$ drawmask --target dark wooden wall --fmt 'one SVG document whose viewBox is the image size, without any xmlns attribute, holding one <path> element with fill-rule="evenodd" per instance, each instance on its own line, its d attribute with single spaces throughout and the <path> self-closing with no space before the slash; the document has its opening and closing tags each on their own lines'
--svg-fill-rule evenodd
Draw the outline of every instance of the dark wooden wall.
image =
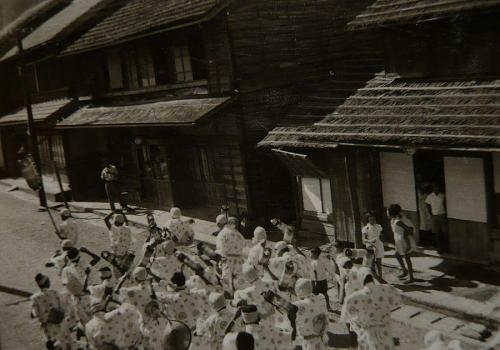
<svg viewBox="0 0 500 350">
<path fill-rule="evenodd" d="M 385 29 L 385 33 L 387 52 L 386 59 L 388 71 L 397 73 L 404 77 L 445 77 L 454 76 L 458 78 L 465 74 L 481 74 L 500 73 L 500 70 L 497 63 L 500 58 L 500 50 L 497 43 L 500 26 L 498 20 L 499 10 L 495 10 L 490 13 L 483 13 L 476 15 L 471 14 L 419 24 Z"/>
<path fill-rule="evenodd" d="M 367 210 L 371 210 L 375 211 L 378 221 L 382 222 L 383 216 L 381 198 L 382 198 L 380 177 L 378 152 L 369 149 L 349 148 L 330 151 L 327 154 L 329 162 L 329 171 L 331 182 L 333 206 L 333 211 L 332 220 L 335 227 L 336 238 L 341 241 L 355 242 L 360 243 L 360 237 L 361 229 L 364 224 L 364 214 Z"/>
<path fill-rule="evenodd" d="M 205 47 L 209 86 L 209 93 L 214 95 L 230 92 L 233 90 L 234 81 L 232 57 L 230 44 L 229 33 L 227 26 L 227 19 L 225 14 L 221 14 L 211 21 L 203 25 L 202 30 L 203 45 Z"/>
</svg>

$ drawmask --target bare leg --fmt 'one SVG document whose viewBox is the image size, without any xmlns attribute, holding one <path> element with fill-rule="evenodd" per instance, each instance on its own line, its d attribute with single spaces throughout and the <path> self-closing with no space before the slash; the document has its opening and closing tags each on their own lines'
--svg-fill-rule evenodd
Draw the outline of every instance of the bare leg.
<svg viewBox="0 0 500 350">
<path fill-rule="evenodd" d="M 402 273 L 397 277 L 403 278 L 401 277 L 405 277 L 408 275 L 408 271 L 405 266 L 402 256 L 397 252 L 396 251 L 395 256 L 402 269 Z"/>
<path fill-rule="evenodd" d="M 381 258 L 377 258 L 375 262 L 376 268 L 378 272 L 379 277 L 382 279 L 383 277 L 382 264 L 382 260 Z"/>
<path fill-rule="evenodd" d="M 376 277 L 379 283 L 384 284 L 385 284 L 388 282 L 384 280 L 382 274 L 383 276 L 382 265 L 382 259 L 378 258 L 377 258 L 375 262 L 375 266 L 377 271 L 377 277 Z"/>
<path fill-rule="evenodd" d="M 408 267 L 409 277 L 408 283 L 414 282 L 413 273 L 413 268 L 411 258 L 409 254 L 408 254 L 406 255 L 405 256 L 405 260 Z"/>
<path fill-rule="evenodd" d="M 329 292 L 325 292 L 325 293 L 322 294 L 324 295 L 327 308 L 328 311 L 331 312 L 334 310 L 331 307 L 329 298 L 328 293 Z"/>
</svg>

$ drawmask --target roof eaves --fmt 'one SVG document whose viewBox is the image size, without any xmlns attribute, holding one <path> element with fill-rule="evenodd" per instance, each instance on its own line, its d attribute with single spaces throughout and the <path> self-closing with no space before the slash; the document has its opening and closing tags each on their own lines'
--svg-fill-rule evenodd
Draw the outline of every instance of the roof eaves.
<svg viewBox="0 0 500 350">
<path fill-rule="evenodd" d="M 25 11 L 16 19 L 8 24 L 0 30 L 0 46 L 6 41 L 10 40 L 13 35 L 19 30 L 24 29 L 32 23 L 40 18 L 57 7 L 70 2 L 70 0 L 46 0 L 38 4 Z"/>
<path fill-rule="evenodd" d="M 83 49 L 79 49 L 68 51 L 63 50 L 58 56 L 61 57 L 84 53 L 100 49 L 114 46 L 147 37 L 164 33 L 175 30 L 193 26 L 207 22 L 214 18 L 234 0 L 225 0 L 200 17 L 195 17 L 188 20 L 183 20 L 176 22 L 169 23 L 169 25 L 163 28 L 157 29 L 153 31 L 149 31 L 123 38 L 119 40 L 115 40 L 112 44 L 101 44 L 87 47 Z"/>
<path fill-rule="evenodd" d="M 359 15 L 347 24 L 347 29 L 351 31 L 367 30 L 372 29 L 388 27 L 407 24 L 416 24 L 433 21 L 449 17 L 464 12 L 478 11 L 498 5 L 500 1 L 494 0 L 484 0 L 480 5 L 478 2 L 474 3 L 468 0 L 456 0 L 452 1 L 446 1 L 442 4 L 438 3 L 436 4 L 397 10 L 394 10 L 390 13 L 398 14 L 398 16 L 393 15 L 387 18 L 379 18 L 385 13 L 366 13 Z M 428 12 L 403 14 L 402 12 L 418 10 L 416 9 L 432 9 Z M 452 8 L 451 5 L 456 5 L 457 2 L 464 5 L 459 8 Z M 449 6 L 445 12 L 439 8 Z"/>
<path fill-rule="evenodd" d="M 93 17 L 95 12 L 99 12 L 106 8 L 106 7 L 115 0 L 104 0 L 90 8 L 66 27 L 62 30 L 55 34 L 52 38 L 37 45 L 30 47 L 25 47 L 24 50 L 25 54 L 35 51 L 47 46 L 56 44 L 63 40 L 67 38 L 71 35 L 83 25 L 89 21 Z M 9 54 L 8 50 L 0 60 L 0 63 L 10 61 L 17 58 L 19 54 L 16 52 L 9 56 L 4 57 Z M 51 19 L 49 18 L 46 22 Z M 13 50 L 14 48 L 10 49 Z"/>
</svg>

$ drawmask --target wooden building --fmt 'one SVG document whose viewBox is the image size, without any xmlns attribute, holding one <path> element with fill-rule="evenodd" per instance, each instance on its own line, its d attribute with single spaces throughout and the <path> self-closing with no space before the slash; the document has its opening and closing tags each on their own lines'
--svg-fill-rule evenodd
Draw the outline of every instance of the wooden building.
<svg viewBox="0 0 500 350">
<path fill-rule="evenodd" d="M 392 235 L 384 214 L 385 208 L 392 203 L 399 203 L 415 223 L 421 224 L 422 200 L 425 196 L 419 193 L 425 183 L 437 183 L 445 189 L 449 230 L 449 252 L 458 257 L 480 261 L 500 260 L 498 221 L 500 210 L 499 198 L 500 104 L 500 73 L 497 64 L 499 52 L 495 42 L 500 28 L 496 19 L 499 13 L 498 1 L 434 1 L 389 2 L 381 0 L 370 6 L 349 23 L 349 29 L 367 33 L 376 31 L 381 37 L 372 44 L 384 51 L 384 69 L 318 121 L 299 126 L 285 123 L 273 129 L 261 143 L 262 147 L 278 149 L 279 157 L 299 161 L 321 169 L 322 174 L 312 171 L 295 175 L 297 206 L 303 217 L 303 234 L 309 235 L 308 229 L 333 232 L 339 240 L 358 241 L 365 210 L 376 210 L 379 222 L 385 222 L 386 239 L 390 240 Z M 329 96 L 333 102 L 338 100 L 338 91 L 332 90 Z"/>
<path fill-rule="evenodd" d="M 213 218 L 221 204 L 227 204 L 240 214 L 246 213 L 265 222 L 275 216 L 293 219 L 295 214 L 291 192 L 287 169 L 264 150 L 256 148 L 257 142 L 263 138 L 281 116 L 316 82 L 327 79 L 342 54 L 347 37 L 336 32 L 353 18 L 369 1 L 354 2 L 345 0 L 270 1 L 266 0 L 232 1 L 210 0 L 197 1 L 131 0 L 125 1 L 93 0 L 78 12 L 77 0 L 64 9 L 72 15 L 73 22 L 63 21 L 55 15 L 45 37 L 37 28 L 25 41 L 33 61 L 69 68 L 64 78 L 68 96 L 90 96 L 87 106 L 67 117 L 55 127 L 64 136 L 68 177 L 76 199 L 102 198 L 104 194 L 99 172 L 102 158 L 112 158 L 122 173 L 122 185 L 131 202 L 161 208 L 179 205 L 195 216 Z M 10 50 L 2 59 L 15 61 L 15 50 Z"/>
</svg>

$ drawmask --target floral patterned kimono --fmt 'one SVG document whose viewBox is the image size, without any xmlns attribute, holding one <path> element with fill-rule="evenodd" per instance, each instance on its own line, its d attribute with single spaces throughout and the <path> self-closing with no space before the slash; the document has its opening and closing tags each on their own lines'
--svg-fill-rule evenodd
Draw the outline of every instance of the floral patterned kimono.
<svg viewBox="0 0 500 350">
<path fill-rule="evenodd" d="M 376 285 L 372 283 L 365 286 L 360 290 L 355 292 L 347 297 L 344 303 L 342 311 L 341 321 L 349 322 L 358 336 L 358 350 L 392 350 L 394 346 L 390 325 L 390 311 L 402 303 L 401 295 L 394 287 L 385 285 Z"/>
</svg>

